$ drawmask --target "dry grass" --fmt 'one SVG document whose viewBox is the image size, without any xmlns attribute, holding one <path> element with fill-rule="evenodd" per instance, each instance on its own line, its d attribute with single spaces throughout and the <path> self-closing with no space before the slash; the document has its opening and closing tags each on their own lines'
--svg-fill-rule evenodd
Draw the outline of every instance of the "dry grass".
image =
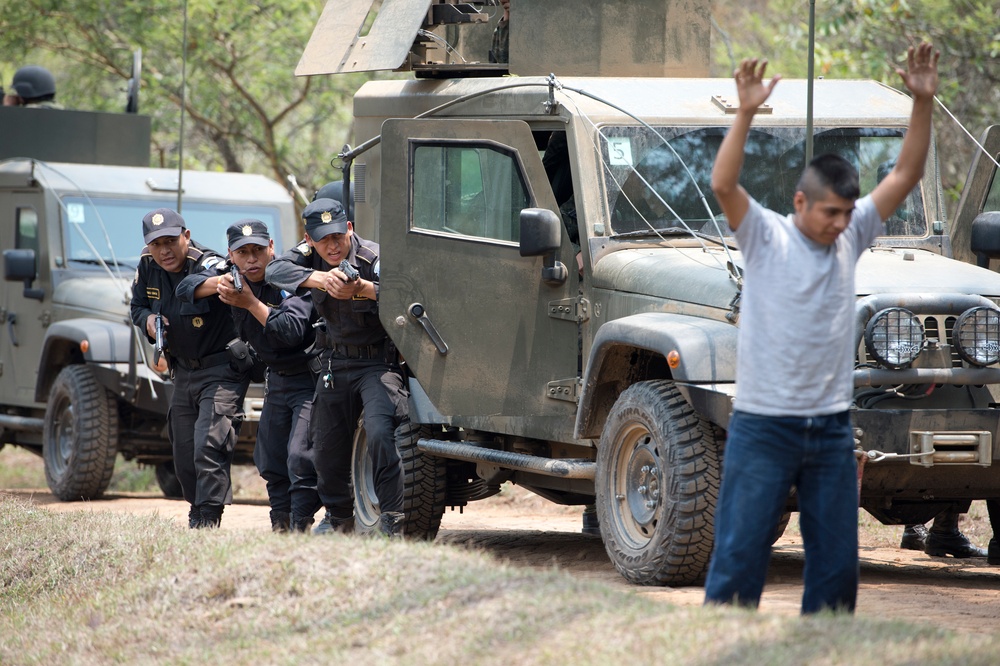
<svg viewBox="0 0 1000 666">
<path fill-rule="evenodd" d="M 680 608 L 597 583 L 579 580 L 561 572 L 515 569 L 481 554 L 439 545 L 337 537 L 281 536 L 261 531 L 189 531 L 155 516 L 81 512 L 52 513 L 21 501 L 2 499 L 0 509 L 0 664 L 199 664 L 203 663 L 324 664 L 346 661 L 359 664 L 604 664 L 633 662 L 701 664 L 993 664 L 999 641 L 991 636 L 958 635 L 936 628 L 839 616 L 780 617 L 728 609 Z"/>
</svg>

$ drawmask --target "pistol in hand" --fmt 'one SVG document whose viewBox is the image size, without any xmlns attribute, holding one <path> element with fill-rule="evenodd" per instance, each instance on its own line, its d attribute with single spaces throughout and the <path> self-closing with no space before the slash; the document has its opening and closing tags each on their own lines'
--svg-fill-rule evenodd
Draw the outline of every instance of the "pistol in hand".
<svg viewBox="0 0 1000 666">
<path fill-rule="evenodd" d="M 154 361 L 154 365 L 158 364 L 160 359 L 165 351 L 165 328 L 162 315 L 157 314 L 154 321 L 155 333 L 155 345 L 153 361 Z"/>
<path fill-rule="evenodd" d="M 348 282 L 354 282 L 360 279 L 360 275 L 357 269 L 355 269 L 345 258 L 339 265 L 339 270 L 345 274 Z"/>
<path fill-rule="evenodd" d="M 242 293 L 243 289 L 243 280 L 240 272 L 238 268 L 235 264 L 231 264 L 230 271 L 232 278 L 234 287 L 238 292 Z"/>
</svg>

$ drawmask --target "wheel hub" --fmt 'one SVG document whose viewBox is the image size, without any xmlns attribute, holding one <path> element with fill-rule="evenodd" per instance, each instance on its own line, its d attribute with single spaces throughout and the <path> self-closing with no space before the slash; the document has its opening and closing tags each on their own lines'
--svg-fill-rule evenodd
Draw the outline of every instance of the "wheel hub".
<svg viewBox="0 0 1000 666">
<path fill-rule="evenodd" d="M 647 526 L 651 524 L 655 517 L 660 495 L 659 480 L 659 471 L 657 467 L 657 456 L 650 446 L 648 440 L 635 447 L 628 461 L 626 483 L 627 502 L 634 521 L 641 526 Z"/>
</svg>

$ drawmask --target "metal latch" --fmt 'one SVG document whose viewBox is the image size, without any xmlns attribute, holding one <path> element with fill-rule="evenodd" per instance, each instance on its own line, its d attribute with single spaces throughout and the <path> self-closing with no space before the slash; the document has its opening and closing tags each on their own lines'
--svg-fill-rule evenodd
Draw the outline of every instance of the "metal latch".
<svg viewBox="0 0 1000 666">
<path fill-rule="evenodd" d="M 546 397 L 554 399 L 577 403 L 579 399 L 580 388 L 582 384 L 580 378 L 575 377 L 573 378 L 553 381 L 548 383 L 546 389 Z"/>
<path fill-rule="evenodd" d="M 549 316 L 553 318 L 581 323 L 587 321 L 590 317 L 589 313 L 590 305 L 587 299 L 574 297 L 548 302 L 548 308 Z"/>
<path fill-rule="evenodd" d="M 969 465 L 990 466 L 992 462 L 992 437 L 990 431 L 958 431 L 946 432 L 924 431 L 910 431 L 910 450 L 915 456 L 910 459 L 911 464 L 929 467 L 936 465 Z"/>
</svg>

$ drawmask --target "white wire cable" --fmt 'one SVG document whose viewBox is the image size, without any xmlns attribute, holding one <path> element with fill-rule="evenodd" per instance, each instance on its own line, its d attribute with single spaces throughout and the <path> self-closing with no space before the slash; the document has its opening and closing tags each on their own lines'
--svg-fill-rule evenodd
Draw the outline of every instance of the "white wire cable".
<svg viewBox="0 0 1000 666">
<path fill-rule="evenodd" d="M 1000 168 L 1000 163 L 980 144 L 959 120 L 954 115 L 936 95 L 934 99 L 937 103 L 973 142 L 979 149 L 994 165 Z"/>
<path fill-rule="evenodd" d="M 667 237 L 662 235 L 656 228 L 641 212 L 625 191 L 621 183 L 615 176 L 610 164 L 604 157 L 604 153 L 591 134 L 591 142 L 606 172 L 614 183 L 618 190 L 639 217 L 646 225 L 667 247 L 676 248 L 675 244 Z M 717 268 L 729 272 L 716 253 L 711 252 L 705 241 L 694 232 L 685 221 L 662 197 L 642 175 L 633 164 L 629 164 L 630 171 L 635 174 L 656 198 L 699 243 L 703 251 L 714 260 Z M 558 86 L 558 90 L 563 93 L 564 98 L 571 103 L 578 115 L 591 125 L 606 143 L 608 138 L 595 123 L 566 91 L 575 92 L 579 91 Z M 729 252 L 728 246 L 720 233 L 722 247 L 735 267 L 735 262 Z M 656 135 L 677 155 L 665 138 L 659 133 L 653 130 Z M 701 265 L 712 266 L 697 260 L 693 255 L 683 255 Z M 684 164 L 689 176 L 693 179 L 693 175 Z M 587 95 L 593 99 L 603 102 L 603 100 Z M 695 188 L 701 191 L 696 182 L 694 182 Z M 716 215 L 709 210 L 714 220 Z M 634 118 L 636 116 L 624 112 Z M 677 156 L 682 164 L 683 160 Z"/>
</svg>

